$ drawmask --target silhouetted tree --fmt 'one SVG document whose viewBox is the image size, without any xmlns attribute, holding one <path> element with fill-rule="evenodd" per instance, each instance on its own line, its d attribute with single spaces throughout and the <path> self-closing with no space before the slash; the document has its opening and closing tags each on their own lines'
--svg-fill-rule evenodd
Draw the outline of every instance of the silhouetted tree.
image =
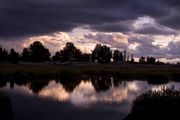
<svg viewBox="0 0 180 120">
<path fill-rule="evenodd" d="M 31 57 L 30 58 L 30 53 L 28 49 L 29 48 L 24 48 L 22 53 L 21 58 L 22 61 L 26 62 L 30 61 Z"/>
<path fill-rule="evenodd" d="M 120 50 L 115 50 L 113 54 L 113 61 L 115 62 L 119 62 L 117 61 L 122 62 L 123 60 L 123 56 L 122 52 L 118 51 Z"/>
<path fill-rule="evenodd" d="M 30 53 L 30 57 L 32 62 L 40 62 L 49 61 L 50 59 L 50 53 L 48 49 L 43 46 L 41 42 L 37 41 L 34 42 L 30 45 L 28 49 Z"/>
<path fill-rule="evenodd" d="M 124 56 L 123 58 L 123 54 L 124 53 L 120 52 L 119 61 L 123 62 Z"/>
<path fill-rule="evenodd" d="M 60 52 L 56 52 L 54 56 L 52 56 L 53 63 L 54 62 L 60 61 L 58 62 L 60 62 L 62 57 Z"/>
<path fill-rule="evenodd" d="M 127 62 L 131 61 L 129 59 L 130 57 L 128 52 L 127 57 Z"/>
<path fill-rule="evenodd" d="M 60 53 L 62 56 L 62 60 L 63 62 L 70 61 L 80 61 L 82 57 L 82 54 L 80 50 L 75 47 L 73 43 L 69 42 L 65 44 L 67 45 L 63 48 L 64 49 L 60 51 Z"/>
<path fill-rule="evenodd" d="M 162 65 L 165 64 L 165 63 L 159 60 L 155 63 L 158 65 Z"/>
<path fill-rule="evenodd" d="M 1 47 L 0 48 L 0 62 L 5 61 L 9 60 L 8 59 L 8 52 L 4 49 Z"/>
<path fill-rule="evenodd" d="M 124 50 L 123 59 L 124 62 L 126 62 L 127 56 L 127 52 L 128 51 Z"/>
<path fill-rule="evenodd" d="M 115 62 L 119 61 L 119 50 L 115 50 L 113 54 L 113 61 Z"/>
<path fill-rule="evenodd" d="M 145 64 L 146 63 L 145 58 L 146 57 L 141 57 L 139 60 L 140 65 L 141 64 Z"/>
<path fill-rule="evenodd" d="M 13 49 L 10 50 L 9 58 L 9 62 L 13 64 L 17 64 L 19 60 L 19 54 Z"/>
<path fill-rule="evenodd" d="M 134 63 L 135 62 L 133 54 L 131 54 L 131 63 Z"/>
<path fill-rule="evenodd" d="M 101 44 L 97 44 L 92 52 L 91 59 L 93 62 L 97 62 L 96 61 L 98 58 L 98 54 L 100 50 L 101 46 Z"/>
<path fill-rule="evenodd" d="M 112 56 L 112 52 L 109 47 L 108 47 L 105 45 L 102 46 L 101 44 L 97 44 L 93 51 L 92 52 L 92 58 L 91 58 L 93 62 L 94 60 L 94 63 L 97 59 L 98 63 L 110 63 Z"/>
<path fill-rule="evenodd" d="M 82 61 L 87 62 L 89 62 L 91 59 L 91 54 L 85 53 L 83 54 L 82 55 Z"/>
<path fill-rule="evenodd" d="M 119 61 L 119 57 L 120 51 L 119 50 L 115 50 L 113 54 L 113 61 L 115 62 Z"/>
<path fill-rule="evenodd" d="M 156 63 L 156 59 L 153 57 L 147 57 L 147 64 L 155 64 Z"/>
</svg>

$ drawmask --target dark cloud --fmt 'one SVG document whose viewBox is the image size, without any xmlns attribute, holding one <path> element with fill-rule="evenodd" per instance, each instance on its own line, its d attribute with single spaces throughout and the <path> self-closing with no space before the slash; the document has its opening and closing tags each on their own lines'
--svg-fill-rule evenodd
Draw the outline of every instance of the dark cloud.
<svg viewBox="0 0 180 120">
<path fill-rule="evenodd" d="M 128 40 L 129 44 L 140 43 L 138 44 L 142 44 L 151 43 L 155 41 L 151 38 L 146 36 L 147 37 L 142 36 L 144 37 L 136 36 L 134 37 L 130 37 Z"/>
<path fill-rule="evenodd" d="M 161 19 L 158 20 L 160 24 L 161 24 L 168 27 L 175 29 L 180 30 L 180 23 L 179 25 L 180 21 L 179 23 L 180 19 L 179 10 L 178 13 L 173 13 L 165 18 Z"/>
<path fill-rule="evenodd" d="M 145 36 L 141 37 L 132 37 L 128 39 L 128 42 L 131 44 L 137 43 L 139 44 L 136 48 L 136 49 L 131 51 L 134 53 L 135 57 L 139 57 L 138 58 L 142 56 L 151 56 L 155 57 L 159 59 L 165 58 L 171 60 L 180 58 L 180 52 L 179 54 L 180 48 L 180 41 L 176 41 L 176 42 L 173 41 L 169 42 L 167 46 L 166 47 L 162 47 L 159 45 L 154 45 L 153 42 L 154 42 L 153 38 L 152 38 L 148 36 Z"/>
<path fill-rule="evenodd" d="M 154 45 L 153 42 L 154 42 L 153 38 L 152 38 L 148 36 L 145 36 L 141 37 L 133 37 L 128 39 L 129 43 L 131 44 L 138 43 L 138 45 L 134 51 L 133 52 L 136 58 L 137 57 L 146 56 L 146 57 L 148 56 L 152 56 L 158 58 L 165 58 L 165 49 L 160 47 L 159 45 Z"/>
<path fill-rule="evenodd" d="M 141 0 L 92 0 L 67 0 L 63 1 L 59 0 L 6 0 L 0 0 L 0 38 L 10 38 L 35 35 L 44 34 L 50 33 L 58 31 L 69 31 L 76 27 L 80 26 L 87 25 L 92 29 L 100 31 L 113 32 L 132 31 L 132 21 L 137 19 L 138 17 L 147 16 L 154 18 L 157 22 L 166 26 L 177 29 L 180 28 L 179 18 L 178 14 L 174 14 L 173 9 L 177 13 L 179 12 L 179 5 L 180 3 L 176 0 L 153 0 L 149 1 Z M 148 29 L 144 29 L 144 33 L 152 32 L 153 31 L 157 31 L 157 29 L 150 28 Z"/>
<path fill-rule="evenodd" d="M 152 43 L 146 42 L 145 43 L 138 46 L 136 50 L 136 54 L 134 54 L 138 57 L 145 56 L 152 56 L 158 58 L 164 58 L 165 56 L 165 54 L 164 49 L 160 48 L 160 46 L 158 45 L 153 45 Z"/>
<path fill-rule="evenodd" d="M 180 49 L 180 41 L 173 42 L 173 41 L 169 43 L 167 49 L 166 50 L 166 54 L 167 54 L 166 58 L 171 59 L 180 58 L 180 51 L 179 53 Z"/>
</svg>

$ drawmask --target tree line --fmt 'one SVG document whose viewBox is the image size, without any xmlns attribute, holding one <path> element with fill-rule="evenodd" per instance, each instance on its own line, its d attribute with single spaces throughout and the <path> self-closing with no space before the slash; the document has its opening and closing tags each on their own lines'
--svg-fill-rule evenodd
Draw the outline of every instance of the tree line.
<svg viewBox="0 0 180 120">
<path fill-rule="evenodd" d="M 22 53 L 20 53 L 20 54 L 13 49 L 9 50 L 11 51 L 9 53 L 5 48 L 1 47 L 0 48 L 0 62 L 4 61 L 8 61 L 11 63 L 16 64 L 20 61 L 25 62 L 30 62 L 35 63 L 51 61 L 52 62 L 62 62 L 60 63 L 66 62 L 70 62 L 74 61 L 81 62 L 95 62 L 103 64 L 107 64 L 112 62 L 129 63 L 135 63 L 135 61 L 133 55 L 134 54 L 129 54 L 126 50 L 122 51 L 118 50 L 119 49 L 114 50 L 114 53 L 109 47 L 105 45 L 97 44 L 94 49 L 91 53 L 82 53 L 80 49 L 76 48 L 76 46 L 71 42 L 67 42 L 64 48 L 63 49 L 58 51 L 51 57 L 50 51 L 40 42 L 39 41 L 35 41 L 28 47 L 23 49 Z M 142 57 L 139 59 L 139 63 L 144 64 L 156 64 L 156 58 L 152 57 L 146 57 L 148 58 Z"/>
</svg>

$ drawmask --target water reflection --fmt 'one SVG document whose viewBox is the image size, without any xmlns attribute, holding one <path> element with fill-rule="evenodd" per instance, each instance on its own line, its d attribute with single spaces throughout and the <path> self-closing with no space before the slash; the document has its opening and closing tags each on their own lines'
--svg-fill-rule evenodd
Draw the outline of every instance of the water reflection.
<svg viewBox="0 0 180 120">
<path fill-rule="evenodd" d="M 129 91 L 130 92 L 134 92 L 138 91 L 138 88 L 135 82 L 133 83 L 128 83 L 127 86 L 123 86 L 115 87 L 111 86 L 108 91 L 104 91 L 98 92 L 97 91 L 93 85 L 93 83 L 89 81 L 81 81 L 81 83 L 71 92 L 66 91 L 61 84 L 57 84 L 53 81 L 38 94 L 41 96 L 46 97 L 50 97 L 60 101 L 64 101 L 67 100 L 74 104 L 75 105 L 82 106 L 91 104 L 97 102 L 120 102 L 126 99 L 127 99 Z"/>
<path fill-rule="evenodd" d="M 62 85 L 58 84 L 57 84 L 53 81 L 51 82 L 50 82 L 48 86 L 43 89 L 39 94 L 40 96 L 47 97 L 54 97 L 52 98 L 56 99 L 60 101 L 63 101 L 68 100 L 69 96 L 69 93 L 64 89 Z"/>
<path fill-rule="evenodd" d="M 1 87 L 5 87 L 5 89 L 9 89 L 10 88 L 16 91 L 17 91 L 28 94 L 28 95 L 32 95 L 34 94 L 44 98 L 51 98 L 60 102 L 66 101 L 71 103 L 76 106 L 88 106 L 92 104 L 100 102 L 101 103 L 121 103 L 125 101 L 127 102 L 131 102 L 137 96 L 151 89 L 153 90 L 157 90 L 162 88 L 162 86 L 168 86 L 166 87 L 174 86 L 176 90 L 180 88 L 179 83 L 171 82 L 167 84 L 159 85 L 152 85 L 145 81 L 124 81 L 112 78 L 111 77 L 107 78 L 97 77 L 99 78 L 95 78 L 87 80 L 61 80 L 43 81 L 39 81 L 35 80 L 31 82 L 27 81 L 12 81 L 7 84 L 5 81 L 1 81 L 0 84 Z"/>
<path fill-rule="evenodd" d="M 39 94 L 38 93 L 46 86 L 48 86 L 49 82 L 50 81 L 45 82 L 47 81 L 43 82 L 45 81 L 41 82 L 43 81 L 38 82 L 40 81 L 36 82 L 32 82 L 29 84 L 28 85 L 29 89 L 33 91 L 33 93 Z"/>
<path fill-rule="evenodd" d="M 157 85 L 151 84 L 147 81 L 142 81 L 134 80 L 130 81 L 124 80 L 120 80 L 116 78 L 108 77 L 110 78 L 99 77 L 93 78 L 86 80 L 49 80 L 51 81 L 43 80 L 36 80 L 30 81 L 20 80 L 10 81 L 0 80 L 0 91 L 6 92 L 9 96 L 12 102 L 12 106 L 14 111 L 14 120 L 33 120 L 38 118 L 45 120 L 51 120 L 52 118 L 56 120 L 61 119 L 71 120 L 78 119 L 82 120 L 86 119 L 88 120 L 97 119 L 110 120 L 108 119 L 115 120 L 120 120 L 124 118 L 130 112 L 132 105 L 134 99 L 138 96 L 150 90 L 156 90 L 160 89 L 165 86 L 166 87 L 172 87 L 178 91 L 180 88 L 180 83 L 176 82 L 170 82 L 166 84 L 159 84 Z"/>
</svg>

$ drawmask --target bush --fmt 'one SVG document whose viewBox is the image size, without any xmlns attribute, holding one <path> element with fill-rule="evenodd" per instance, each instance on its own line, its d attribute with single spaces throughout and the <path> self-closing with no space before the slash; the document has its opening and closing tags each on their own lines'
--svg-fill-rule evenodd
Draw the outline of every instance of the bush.
<svg viewBox="0 0 180 120">
<path fill-rule="evenodd" d="M 154 91 L 150 91 L 144 94 L 137 97 L 133 104 L 132 110 L 131 112 L 124 120 L 143 120 L 152 119 L 150 120 L 159 119 L 174 119 L 179 117 L 180 99 L 180 91 L 176 91 L 172 89 L 170 89 L 162 88 L 162 90 Z"/>
</svg>

